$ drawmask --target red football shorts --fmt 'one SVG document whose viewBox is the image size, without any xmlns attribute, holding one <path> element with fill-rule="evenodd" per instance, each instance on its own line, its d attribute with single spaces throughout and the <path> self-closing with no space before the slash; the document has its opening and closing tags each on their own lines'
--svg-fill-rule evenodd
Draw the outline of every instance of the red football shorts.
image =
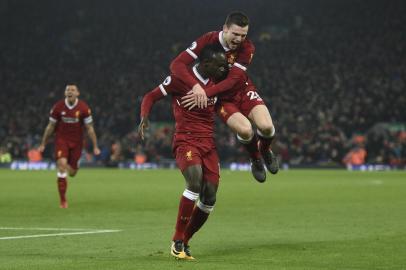
<svg viewBox="0 0 406 270">
<path fill-rule="evenodd" d="M 56 160 L 60 159 L 61 158 L 66 158 L 68 163 L 73 169 L 77 170 L 79 166 L 78 162 L 81 156 L 82 150 L 82 143 L 73 142 L 65 141 L 67 140 L 57 139 L 55 143 L 55 154 Z"/>
<path fill-rule="evenodd" d="M 254 107 L 258 105 L 265 105 L 264 101 L 261 98 L 256 91 L 255 86 L 251 85 L 253 86 L 247 88 L 232 100 L 226 100 L 222 101 L 221 98 L 217 108 L 217 113 L 224 123 L 226 123 L 229 117 L 233 114 L 237 112 L 242 113 L 247 119 L 249 114 Z"/>
<path fill-rule="evenodd" d="M 194 165 L 201 165 L 203 174 L 203 181 L 207 181 L 212 183 L 218 186 L 220 177 L 219 172 L 219 159 L 215 145 L 214 138 L 210 137 L 205 138 L 199 137 L 193 137 L 193 135 L 183 134 L 175 134 L 173 142 L 173 151 L 176 158 L 177 165 L 182 172 L 188 167 Z"/>
</svg>

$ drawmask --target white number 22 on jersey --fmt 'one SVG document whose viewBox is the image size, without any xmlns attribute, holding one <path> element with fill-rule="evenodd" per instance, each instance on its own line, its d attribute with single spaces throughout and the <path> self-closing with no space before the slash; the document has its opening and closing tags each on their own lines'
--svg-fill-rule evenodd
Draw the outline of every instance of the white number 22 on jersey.
<svg viewBox="0 0 406 270">
<path fill-rule="evenodd" d="M 253 99 L 262 100 L 262 99 L 258 94 L 258 93 L 254 91 L 248 91 L 247 94 L 248 97 L 249 95 L 250 99 L 251 100 L 255 100 Z"/>
</svg>

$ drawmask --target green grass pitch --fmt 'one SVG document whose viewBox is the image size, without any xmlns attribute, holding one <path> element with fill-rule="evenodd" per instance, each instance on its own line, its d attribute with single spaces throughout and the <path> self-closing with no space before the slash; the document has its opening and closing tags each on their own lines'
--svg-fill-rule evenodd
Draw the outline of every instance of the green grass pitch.
<svg viewBox="0 0 406 270">
<path fill-rule="evenodd" d="M 126 269 L 276 269 L 294 270 L 305 269 L 406 269 L 406 172 L 353 172 L 330 170 L 299 170 L 281 171 L 277 176 L 269 175 L 266 184 L 255 183 L 248 172 L 234 172 L 223 170 L 216 206 L 208 221 L 190 242 L 193 254 L 197 260 L 192 262 L 176 261 L 169 254 L 170 240 L 173 232 L 179 198 L 184 188 L 183 178 L 177 170 L 162 170 L 142 171 L 97 169 L 82 169 L 74 179 L 70 180 L 68 193 L 69 209 L 59 209 L 54 171 L 16 171 L 0 170 L 0 270 L 111 269 L 117 270 Z M 40 230 L 35 228 L 107 230 L 122 230 L 118 232 L 68 235 L 70 231 Z M 62 236 L 10 239 L 5 237 L 51 234 L 62 233 Z"/>
</svg>

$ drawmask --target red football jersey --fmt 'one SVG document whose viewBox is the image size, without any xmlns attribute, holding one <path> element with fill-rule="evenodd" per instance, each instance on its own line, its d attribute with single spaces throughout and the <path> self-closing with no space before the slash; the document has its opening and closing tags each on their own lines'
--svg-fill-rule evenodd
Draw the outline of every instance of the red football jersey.
<svg viewBox="0 0 406 270">
<path fill-rule="evenodd" d="M 254 45 L 249 39 L 245 39 L 243 43 L 235 50 L 231 50 L 227 47 L 225 42 L 222 36 L 223 31 L 213 31 L 205 34 L 192 43 L 190 47 L 186 49 L 186 52 L 195 59 L 198 59 L 201 51 L 206 45 L 217 43 L 220 43 L 224 50 L 227 56 L 230 67 L 234 66 L 246 71 L 246 70 L 252 59 L 255 49 Z"/>
<path fill-rule="evenodd" d="M 83 139 L 83 125 L 91 123 L 92 121 L 91 111 L 89 107 L 85 102 L 78 99 L 76 101 L 71 107 L 68 102 L 66 98 L 57 102 L 53 107 L 50 113 L 49 121 L 56 123 L 55 134 L 56 132 L 56 140 L 61 139 L 74 142 L 81 142 Z"/>
<path fill-rule="evenodd" d="M 172 61 L 171 66 L 171 72 L 183 80 L 189 87 L 190 90 L 193 85 L 197 83 L 196 79 L 187 74 L 185 66 L 191 64 L 194 60 L 198 59 L 201 51 L 206 45 L 218 43 L 222 46 L 227 56 L 230 67 L 230 71 L 226 79 L 212 87 L 208 88 L 206 92 L 209 97 L 229 90 L 233 88 L 235 83 L 242 77 L 244 76 L 248 66 L 251 62 L 255 51 L 255 48 L 253 44 L 249 39 L 245 39 L 243 43 L 235 50 L 231 50 L 227 47 L 223 37 L 223 31 L 216 31 L 212 32 L 209 32 L 205 34 L 192 43 L 190 47 L 188 48 Z"/>
<path fill-rule="evenodd" d="M 217 97 L 209 98 L 208 105 L 206 109 L 200 109 L 196 107 L 190 111 L 181 104 L 181 97 L 185 96 L 191 89 L 185 83 L 176 76 L 172 75 L 166 78 L 165 81 L 153 90 L 144 96 L 141 107 L 141 117 L 148 115 L 154 102 L 170 94 L 172 97 L 172 107 L 175 120 L 175 133 L 182 133 L 191 134 L 197 137 L 212 137 L 214 132 L 215 104 L 217 100 Z M 193 68 L 189 68 L 189 74 L 198 80 L 203 89 L 207 88 L 213 85 L 212 81 L 208 79 L 204 79 L 198 72 L 195 65 Z"/>
</svg>

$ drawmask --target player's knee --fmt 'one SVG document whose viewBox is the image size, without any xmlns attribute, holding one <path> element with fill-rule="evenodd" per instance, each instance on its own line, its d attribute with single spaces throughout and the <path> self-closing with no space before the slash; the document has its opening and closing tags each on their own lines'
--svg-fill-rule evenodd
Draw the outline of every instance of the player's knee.
<svg viewBox="0 0 406 270">
<path fill-rule="evenodd" d="M 245 126 L 241 126 L 238 131 L 238 136 L 245 140 L 249 140 L 253 135 L 253 131 L 251 125 L 243 125 Z"/>
<path fill-rule="evenodd" d="M 201 200 L 205 205 L 214 206 L 216 202 L 216 195 L 215 193 L 213 194 L 204 194 L 201 199 Z"/>
<path fill-rule="evenodd" d="M 70 177 L 74 177 L 77 173 L 77 170 L 70 170 L 72 171 L 68 171 L 70 172 L 68 173 Z"/>
<path fill-rule="evenodd" d="M 258 127 L 260 135 L 263 135 L 267 137 L 273 137 L 275 134 L 275 128 L 272 123 L 267 123 L 259 127 L 258 125 Z"/>
<path fill-rule="evenodd" d="M 211 206 L 215 206 L 214 205 L 216 201 L 217 185 L 212 184 L 208 182 L 205 182 L 200 197 L 201 195 L 200 200 L 201 200 L 203 204 Z"/>
<path fill-rule="evenodd" d="M 193 180 L 188 180 L 186 184 L 186 188 L 191 191 L 197 193 L 199 193 L 201 190 L 201 185 L 200 181 L 197 181 L 197 179 L 191 179 Z"/>
<path fill-rule="evenodd" d="M 183 174 L 186 181 L 186 188 L 191 191 L 196 193 L 200 193 L 201 189 L 202 177 L 202 169 L 200 165 L 192 165 L 194 166 L 190 166 L 183 171 L 182 174 Z"/>
<path fill-rule="evenodd" d="M 58 170 L 62 172 L 66 172 L 67 170 L 67 164 L 66 162 L 62 160 L 58 160 L 57 162 L 57 166 Z"/>
</svg>

